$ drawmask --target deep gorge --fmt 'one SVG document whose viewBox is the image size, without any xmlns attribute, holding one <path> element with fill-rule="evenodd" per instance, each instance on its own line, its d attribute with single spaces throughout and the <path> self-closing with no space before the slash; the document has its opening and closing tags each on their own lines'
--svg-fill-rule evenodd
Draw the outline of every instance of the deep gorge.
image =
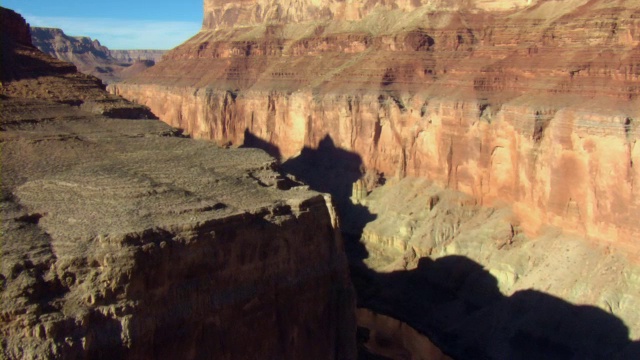
<svg viewBox="0 0 640 360">
<path fill-rule="evenodd" d="M 398 319 L 426 336 L 453 358 L 628 358 L 635 357 L 640 320 L 635 311 L 638 307 L 638 222 L 638 140 L 639 26 L 637 5 L 626 1 L 619 8 L 602 1 L 560 3 L 549 1 L 511 4 L 498 1 L 467 4 L 420 2 L 319 3 L 286 1 L 229 3 L 205 0 L 205 20 L 201 32 L 165 56 L 161 63 L 136 78 L 110 87 L 110 91 L 150 107 L 160 118 L 196 138 L 209 139 L 224 147 L 258 147 L 281 161 L 280 171 L 318 191 L 331 194 L 338 211 L 348 251 L 359 307 Z M 420 358 L 418 348 L 394 335 L 370 329 L 379 352 L 388 344 L 393 358 Z"/>
<path fill-rule="evenodd" d="M 36 51 L 23 18 L 1 7 L 3 49 L 0 95 L 2 256 L 0 271 L 0 350 L 9 359 L 177 358 L 258 359 L 635 359 L 640 357 L 640 183 L 640 6 L 632 0 L 508 1 L 373 1 L 205 0 L 202 31 L 165 55 L 160 63 L 126 82 L 110 85 L 106 95 L 100 82 Z"/>
</svg>

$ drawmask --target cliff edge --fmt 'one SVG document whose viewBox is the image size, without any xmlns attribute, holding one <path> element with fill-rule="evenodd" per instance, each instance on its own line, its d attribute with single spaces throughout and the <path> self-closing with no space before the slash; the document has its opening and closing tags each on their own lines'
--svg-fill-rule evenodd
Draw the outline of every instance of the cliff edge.
<svg viewBox="0 0 640 360">
<path fill-rule="evenodd" d="M 74 67 L 39 53 L 23 35 L 29 31 L 22 17 L 11 11 L 0 7 L 3 41 L 3 64 L 0 128 L 2 171 L 0 214 L 2 221 L 0 280 L 0 357 L 11 359 L 80 359 L 203 358 L 354 359 L 354 301 L 342 243 L 331 199 L 280 176 L 271 157 L 257 149 L 225 149 L 181 136 L 181 132 L 156 120 L 108 118 L 79 104 L 107 100 L 127 102 L 105 93 L 97 79 L 74 72 Z"/>
</svg>

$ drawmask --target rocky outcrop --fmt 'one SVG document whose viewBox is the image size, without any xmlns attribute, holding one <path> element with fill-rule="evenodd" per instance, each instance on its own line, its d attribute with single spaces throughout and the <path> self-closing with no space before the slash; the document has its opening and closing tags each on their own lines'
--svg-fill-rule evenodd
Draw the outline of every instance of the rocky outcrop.
<svg viewBox="0 0 640 360">
<path fill-rule="evenodd" d="M 60 105 L 49 108 L 19 101 L 3 100 L 3 179 L 2 222 L 3 227 L 1 316 L 2 352 L 5 358 L 192 358 L 201 357 L 231 359 L 261 356 L 286 359 L 313 358 L 317 359 L 350 358 L 353 335 L 353 301 L 344 253 L 330 201 L 318 194 L 298 188 L 287 191 L 276 188 L 278 174 L 272 170 L 273 160 L 260 150 L 224 150 L 176 136 L 167 125 L 151 120 L 120 120 L 83 117 L 82 113 L 65 111 L 75 120 L 47 122 L 40 114 L 61 112 Z M 35 110 L 21 119 L 4 117 L 27 106 Z"/>
<path fill-rule="evenodd" d="M 49 101 L 76 106 L 91 113 L 124 118 L 156 118 L 147 107 L 134 104 L 119 97 L 106 93 L 100 80 L 92 76 L 79 73 L 73 64 L 53 58 L 41 52 L 32 45 L 29 37 L 23 35 L 29 33 L 29 28 L 22 17 L 13 11 L 2 8 L 2 15 L 7 19 L 1 23 L 2 49 L 2 56 L 0 60 L 0 80 L 3 84 L 0 88 L 0 96 L 14 98 L 29 98 Z"/>
<path fill-rule="evenodd" d="M 106 47 L 102 46 L 98 40 L 94 40 L 88 37 L 79 36 L 77 37 L 68 36 L 61 29 L 55 28 L 31 27 L 32 44 L 43 52 L 64 61 L 73 62 L 77 55 L 83 55 L 92 56 L 92 61 L 106 60 L 109 55 L 109 51 Z"/>
<path fill-rule="evenodd" d="M 371 0 L 367 2 L 331 0 L 322 1 L 304 0 L 242 0 L 238 1 L 218 0 L 204 0 L 204 14 L 203 29 L 222 29 L 237 26 L 249 26 L 262 24 L 285 23 L 296 23 L 310 21 L 334 20 L 343 21 L 357 21 L 365 18 L 372 14 L 398 10 L 406 12 L 411 11 L 456 11 L 469 9 L 478 10 L 496 10 L 500 11 L 517 9 L 531 4 L 531 0 L 486 0 L 482 1 L 472 0 L 460 1 L 444 0 L 422 0 L 400 1 Z"/>
<path fill-rule="evenodd" d="M 3 57 L 12 67 L 12 78 L 3 78 L 0 120 L 2 175 L 0 206 L 2 237 L 0 273 L 0 357 L 11 359 L 93 359 L 196 358 L 353 359 L 355 354 L 354 301 L 342 242 L 330 197 L 314 192 L 277 173 L 274 160 L 258 149 L 224 149 L 183 137 L 181 132 L 158 121 L 111 119 L 62 102 L 87 104 L 117 97 L 103 93 L 99 82 L 81 82 L 91 78 L 68 70 L 47 74 L 61 62 L 41 54 L 28 43 L 17 47 L 15 41 L 3 43 Z M 0 15 L 27 26 L 19 16 L 0 7 Z M 45 96 L 53 88 L 64 100 Z M 13 38 L 4 26 L 13 22 L 3 22 L 2 36 Z M 35 69 L 25 59 L 39 66 Z"/>
<path fill-rule="evenodd" d="M 2 32 L 1 34 L 3 43 L 11 41 L 20 44 L 31 44 L 31 37 L 30 28 L 26 26 L 23 17 L 11 10 L 2 8 L 4 9 L 0 13 L 1 26 Z"/>
<path fill-rule="evenodd" d="M 60 60 L 73 63 L 81 72 L 96 76 L 106 83 L 116 82 L 135 75 L 154 65 L 164 54 L 165 50 L 111 50 L 104 46 L 97 40 L 93 40 L 88 37 L 75 37 L 66 35 L 61 29 L 52 28 L 32 27 L 31 32 L 33 43 L 39 50 Z"/>
<path fill-rule="evenodd" d="M 467 193 L 483 204 L 512 203 L 524 229 L 533 235 L 548 223 L 603 241 L 613 241 L 637 257 L 640 248 L 635 241 L 640 231 L 634 215 L 640 212 L 637 163 L 640 67 L 640 7 L 630 0 L 615 6 L 605 1 L 535 2 L 507 11 L 483 11 L 480 2 L 463 7 L 461 3 L 387 3 L 301 2 L 235 2 L 206 1 L 203 31 L 164 57 L 165 61 L 130 82 L 112 87 L 114 92 L 151 107 L 163 120 L 199 138 L 213 139 L 221 143 L 243 144 L 246 131 L 278 147 L 284 159 L 297 155 L 304 146 L 314 148 L 328 134 L 339 147 L 361 155 L 364 167 L 388 178 L 410 176 L 430 178 L 440 185 Z M 344 9 L 349 6 L 358 7 L 357 16 L 348 17 Z"/>
</svg>

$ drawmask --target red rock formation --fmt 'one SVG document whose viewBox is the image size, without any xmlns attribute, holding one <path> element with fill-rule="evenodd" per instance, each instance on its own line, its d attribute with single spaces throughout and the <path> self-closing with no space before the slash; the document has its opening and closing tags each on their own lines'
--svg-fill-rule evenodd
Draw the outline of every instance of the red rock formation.
<svg viewBox="0 0 640 360">
<path fill-rule="evenodd" d="M 205 19 L 202 31 L 167 55 L 154 69 L 112 90 L 151 107 L 164 121 L 187 130 L 192 136 L 242 145 L 245 130 L 279 147 L 285 159 L 297 155 L 303 146 L 314 147 L 328 134 L 337 146 L 361 155 L 366 168 L 388 177 L 421 176 L 472 195 L 482 204 L 512 203 L 529 234 L 549 223 L 627 248 L 631 254 L 640 255 L 640 245 L 635 241 L 640 233 L 640 166 L 639 124 L 640 114 L 640 5 L 635 1 L 576 0 L 564 2 L 548 1 L 518 2 L 392 1 L 359 3 L 295 1 L 205 1 Z"/>
</svg>

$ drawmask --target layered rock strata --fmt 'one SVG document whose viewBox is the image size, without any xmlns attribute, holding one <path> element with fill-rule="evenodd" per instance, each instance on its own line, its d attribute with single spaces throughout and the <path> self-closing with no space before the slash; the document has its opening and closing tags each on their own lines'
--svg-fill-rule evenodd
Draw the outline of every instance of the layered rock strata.
<svg viewBox="0 0 640 360">
<path fill-rule="evenodd" d="M 640 212 L 638 125 L 640 114 L 640 10 L 636 1 L 569 1 L 365 2 L 205 1 L 205 18 L 202 31 L 164 57 L 163 61 L 134 80 L 113 87 L 111 91 L 149 106 L 160 118 L 198 138 L 214 139 L 222 144 L 243 144 L 247 133 L 276 146 L 284 159 L 297 155 L 304 147 L 315 148 L 328 135 L 337 147 L 359 154 L 365 169 L 388 178 L 410 176 L 428 178 L 445 187 L 470 194 L 482 205 L 512 203 L 523 230 L 533 236 L 548 223 L 626 250 L 631 257 L 640 257 L 640 224 L 634 220 Z"/>
<path fill-rule="evenodd" d="M 175 136 L 171 128 L 156 121 L 94 118 L 52 105 L 2 99 L 3 113 L 27 106 L 37 112 L 2 120 L 2 194 L 2 265 L 1 324 L 3 356 L 10 359 L 67 358 L 245 358 L 262 357 L 287 359 L 312 358 L 316 359 L 349 358 L 349 337 L 355 333 L 352 323 L 353 300 L 341 241 L 331 214 L 332 204 L 320 194 L 298 188 L 287 191 L 277 189 L 278 174 L 272 170 L 273 160 L 261 150 L 221 150 L 212 145 Z M 43 114 L 64 113 L 49 121 Z"/>
<path fill-rule="evenodd" d="M 133 63 L 137 61 L 142 61 L 149 60 L 155 63 L 161 60 L 163 55 L 168 51 L 166 50 L 109 50 L 109 56 L 120 62 L 127 63 Z"/>
<path fill-rule="evenodd" d="M 32 42 L 39 50 L 60 60 L 73 63 L 80 72 L 96 76 L 106 83 L 116 82 L 135 75 L 154 65 L 166 51 L 162 50 L 111 50 L 104 46 L 97 40 L 81 36 L 76 37 L 66 35 L 61 29 L 53 28 L 31 27 L 31 34 Z"/>
<path fill-rule="evenodd" d="M 1 97 L 38 99 L 55 103 L 73 105 L 91 113 L 122 118 L 155 118 L 148 108 L 143 106 L 134 104 L 119 97 L 104 92 L 105 87 L 98 78 L 78 72 L 73 64 L 53 58 L 43 53 L 32 45 L 29 28 L 22 17 L 10 10 L 1 8 L 2 26 L 0 30 L 2 57 L 0 57 L 0 93 Z M 7 118 L 12 110 L 8 108 L 3 110 Z"/>
<path fill-rule="evenodd" d="M 304 188 L 276 173 L 274 159 L 258 149 L 221 149 L 210 143 L 185 138 L 177 130 L 156 120 L 128 120 L 107 118 L 43 95 L 46 88 L 23 93 L 7 91 L 0 100 L 0 143 L 2 150 L 0 214 L 2 221 L 0 280 L 0 357 L 11 359 L 97 359 L 194 358 L 353 359 L 355 347 L 354 302 L 342 244 L 330 198 Z M 10 68 L 12 77 L 3 79 L 3 90 L 30 88 L 23 80 L 45 81 L 47 76 L 58 77 L 57 90 L 65 90 L 66 99 L 86 102 L 101 91 L 97 83 L 74 81 L 88 78 L 65 68 L 63 73 L 47 72 L 61 63 L 45 56 L 31 59 L 40 67 L 19 66 L 11 59 L 29 59 L 37 52 L 5 24 L 27 29 L 23 19 L 13 12 L 0 7 L 2 27 L 3 45 L 3 71 Z"/>
</svg>

